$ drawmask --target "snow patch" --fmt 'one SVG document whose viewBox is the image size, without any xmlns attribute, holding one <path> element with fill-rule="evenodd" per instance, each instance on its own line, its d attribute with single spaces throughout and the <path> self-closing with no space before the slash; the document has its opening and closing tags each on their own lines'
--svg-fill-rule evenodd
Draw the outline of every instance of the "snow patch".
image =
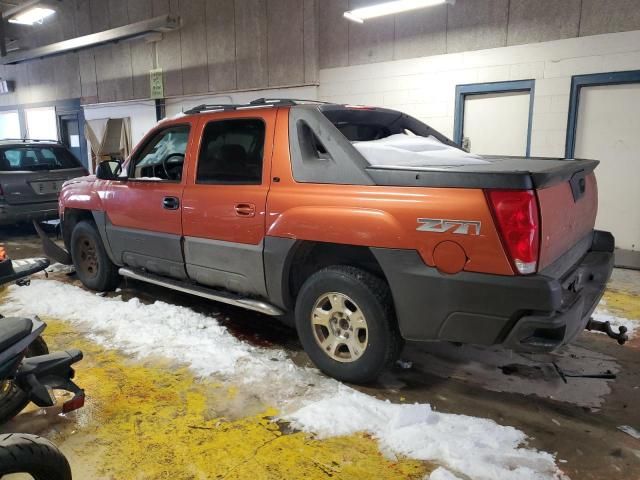
<svg viewBox="0 0 640 480">
<path fill-rule="evenodd" d="M 426 137 L 402 134 L 395 134 L 378 140 L 354 142 L 354 146 L 372 166 L 396 167 L 401 168 L 416 168 L 434 166 L 446 166 L 484 164 L 490 163 L 481 157 L 445 144 L 432 136 Z"/>
<path fill-rule="evenodd" d="M 428 480 L 462 480 L 443 467 L 439 467 L 429 475 Z"/>
<path fill-rule="evenodd" d="M 55 281 L 34 279 L 30 287 L 10 286 L 6 303 L 0 307 L 4 315 L 22 315 L 35 314 L 63 319 L 86 331 L 91 339 L 109 348 L 115 348 L 142 359 L 161 355 L 189 365 L 197 375 L 214 376 L 240 386 L 265 403 L 277 407 L 282 413 L 281 419 L 288 421 L 297 428 L 323 438 L 367 431 L 378 440 L 381 450 L 388 456 L 405 456 L 416 459 L 432 461 L 460 475 L 479 480 L 529 480 L 563 478 L 551 454 L 526 448 L 526 434 L 512 427 L 499 425 L 488 419 L 434 412 L 428 404 L 395 404 L 369 396 L 322 375 L 315 370 L 296 366 L 283 350 L 254 347 L 237 339 L 212 317 L 197 313 L 187 308 L 171 305 L 160 301 L 147 305 L 137 299 L 103 298 L 74 286 Z M 444 469 L 435 480 L 451 478 L 442 476 L 452 473 Z"/>
<path fill-rule="evenodd" d="M 322 400 L 311 403 L 295 412 L 284 416 L 297 429 L 315 433 L 320 439 L 364 431 L 378 439 L 382 451 L 389 456 L 401 456 L 444 464 L 448 468 L 477 480 L 524 479 L 532 480 L 537 479 L 560 478 L 553 456 L 547 453 L 521 447 L 527 441 L 524 433 L 512 427 L 501 426 L 490 420 L 462 415 L 434 412 L 428 404 L 402 405 L 380 400 L 347 387 L 342 386 L 337 393 Z"/>
</svg>

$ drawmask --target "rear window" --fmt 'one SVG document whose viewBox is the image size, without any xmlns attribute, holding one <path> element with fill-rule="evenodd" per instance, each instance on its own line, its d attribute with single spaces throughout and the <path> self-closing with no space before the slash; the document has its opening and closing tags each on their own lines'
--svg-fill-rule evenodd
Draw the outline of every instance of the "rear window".
<svg viewBox="0 0 640 480">
<path fill-rule="evenodd" d="M 322 112 L 367 161 L 369 165 L 377 167 L 420 168 L 432 166 L 448 166 L 487 163 L 481 157 L 467 153 L 446 137 L 422 122 L 404 113 L 392 110 L 362 107 L 331 107 L 320 108 Z"/>
<path fill-rule="evenodd" d="M 66 148 L 51 146 L 12 146 L 0 148 L 0 171 L 43 171 L 82 168 L 79 162 Z"/>
</svg>

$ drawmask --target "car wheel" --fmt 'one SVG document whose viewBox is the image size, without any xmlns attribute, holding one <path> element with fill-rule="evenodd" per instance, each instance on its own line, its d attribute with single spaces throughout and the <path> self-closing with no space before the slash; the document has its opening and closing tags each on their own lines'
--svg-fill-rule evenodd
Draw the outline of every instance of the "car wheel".
<svg viewBox="0 0 640 480">
<path fill-rule="evenodd" d="M 306 280 L 297 297 L 295 310 L 298 335 L 305 350 L 315 365 L 326 374 L 339 380 L 355 383 L 368 383 L 376 380 L 383 370 L 397 360 L 403 345 L 394 314 L 389 288 L 383 280 L 361 269 L 347 266 L 332 266 L 319 271 Z"/>
<path fill-rule="evenodd" d="M 83 285 L 90 289 L 97 291 L 112 291 L 117 287 L 120 281 L 120 277 L 118 273 L 118 268 L 110 259 L 107 254 L 96 226 L 92 222 L 86 221 L 82 221 L 77 224 L 73 230 L 71 238 L 71 255 L 76 272 Z"/>
</svg>

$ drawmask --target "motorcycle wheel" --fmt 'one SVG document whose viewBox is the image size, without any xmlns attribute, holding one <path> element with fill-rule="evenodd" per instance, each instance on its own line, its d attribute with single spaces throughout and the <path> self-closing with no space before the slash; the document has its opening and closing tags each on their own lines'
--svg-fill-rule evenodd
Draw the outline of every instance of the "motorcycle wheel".
<svg viewBox="0 0 640 480">
<path fill-rule="evenodd" d="M 30 400 L 27 394 L 10 380 L 6 380 L 0 383 L 0 424 L 8 421 L 20 413 L 28 404 Z M 42 337 L 38 337 L 27 349 L 26 357 L 45 355 L 49 353 L 48 347 Z"/>
<path fill-rule="evenodd" d="M 34 480 L 72 480 L 70 465 L 67 460 L 57 447 L 46 439 L 35 435 L 21 434 L 1 434 L 0 439 L 0 479 L 4 475 L 19 473 L 29 474 Z"/>
</svg>

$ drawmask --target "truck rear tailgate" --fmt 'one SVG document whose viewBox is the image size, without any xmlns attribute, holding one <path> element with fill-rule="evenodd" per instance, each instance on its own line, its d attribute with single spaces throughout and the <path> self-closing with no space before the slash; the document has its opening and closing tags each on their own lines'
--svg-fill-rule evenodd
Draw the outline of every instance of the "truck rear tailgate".
<svg viewBox="0 0 640 480">
<path fill-rule="evenodd" d="M 539 271 L 552 263 L 594 229 L 598 203 L 597 185 L 594 172 L 582 177 L 584 181 L 584 191 L 575 198 L 570 181 L 565 181 L 537 191 L 541 221 L 541 242 L 540 246 Z"/>
</svg>

